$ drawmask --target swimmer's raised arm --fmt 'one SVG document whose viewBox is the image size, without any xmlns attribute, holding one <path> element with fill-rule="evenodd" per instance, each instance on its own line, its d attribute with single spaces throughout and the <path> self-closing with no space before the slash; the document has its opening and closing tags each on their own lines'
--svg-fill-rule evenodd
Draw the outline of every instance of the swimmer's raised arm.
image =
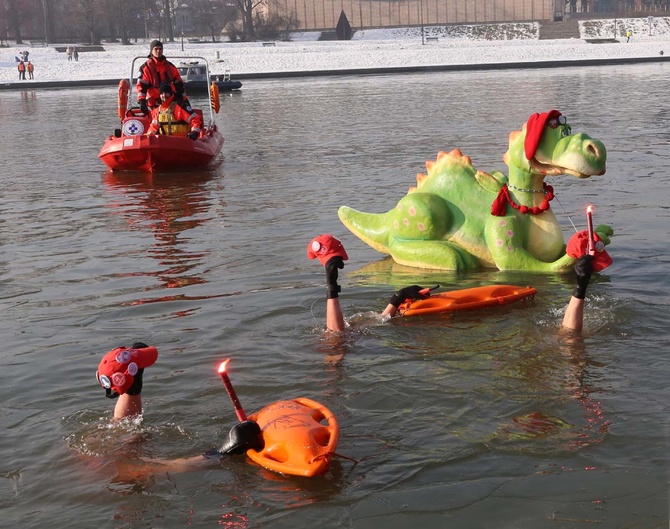
<svg viewBox="0 0 670 529">
<path fill-rule="evenodd" d="M 326 312 L 326 326 L 329 331 L 344 331 L 345 323 L 339 300 L 340 286 L 337 282 L 339 269 L 343 269 L 344 263 L 348 256 L 340 241 L 328 234 L 323 234 L 314 238 L 307 247 L 307 254 L 309 259 L 318 258 L 326 272 L 327 295 Z M 412 285 L 399 290 L 391 298 L 388 305 L 381 314 L 382 318 L 388 319 L 395 315 L 400 305 L 408 300 L 424 299 L 430 296 L 429 289 L 416 285 Z"/>
<path fill-rule="evenodd" d="M 339 269 L 343 269 L 344 265 L 344 260 L 348 260 L 348 256 L 340 241 L 328 234 L 323 234 L 314 238 L 309 244 L 307 248 L 307 255 L 309 259 L 319 258 L 320 263 L 325 267 L 327 288 L 326 295 L 327 299 L 326 306 L 326 326 L 328 330 L 339 332 L 345 330 L 345 324 L 343 315 L 339 300 L 339 295 L 341 288 L 337 282 Z"/>
<path fill-rule="evenodd" d="M 155 347 L 151 347 L 141 342 L 134 342 L 130 348 L 124 347 L 118 347 L 105 354 L 98 367 L 96 378 L 105 391 L 107 398 L 117 399 L 114 411 L 114 420 L 119 420 L 128 417 L 142 414 L 142 405 L 141 394 L 143 383 L 143 373 L 145 368 L 154 364 L 158 356 L 158 352 Z"/>
<path fill-rule="evenodd" d="M 562 325 L 564 328 L 576 331 L 581 331 L 583 327 L 584 308 L 586 291 L 590 281 L 593 269 L 593 256 L 586 254 L 579 258 L 574 267 L 577 277 L 577 282 L 562 321 Z"/>
</svg>

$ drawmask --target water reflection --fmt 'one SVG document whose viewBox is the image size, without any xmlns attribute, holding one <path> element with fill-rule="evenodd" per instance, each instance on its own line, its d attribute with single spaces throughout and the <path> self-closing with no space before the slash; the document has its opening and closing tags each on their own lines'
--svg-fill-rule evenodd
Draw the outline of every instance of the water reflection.
<svg viewBox="0 0 670 529">
<path fill-rule="evenodd" d="M 22 113 L 31 115 L 36 113 L 38 108 L 37 98 L 37 94 L 34 90 L 26 91 L 21 91 Z"/>
<path fill-rule="evenodd" d="M 206 279 L 197 270 L 206 260 L 211 250 L 193 249 L 193 239 L 185 234 L 216 217 L 210 210 L 212 199 L 206 184 L 213 178 L 211 173 L 200 173 L 172 175 L 154 175 L 135 173 L 124 174 L 107 172 L 103 174 L 103 181 L 112 200 L 108 203 L 113 215 L 119 215 L 126 221 L 131 231 L 138 230 L 150 232 L 157 241 L 148 248 L 148 255 L 158 263 L 158 269 L 149 271 L 119 272 L 119 277 L 148 276 L 158 278 L 161 288 L 177 289 L 206 283 Z M 157 298 L 141 299 L 130 304 L 136 304 L 187 299 L 186 294 L 173 294 Z"/>
<path fill-rule="evenodd" d="M 575 451 L 603 441 L 608 432 L 610 422 L 601 405 L 600 397 L 593 397 L 604 390 L 594 385 L 595 372 L 604 366 L 591 359 L 582 336 L 561 329 L 556 333 L 549 333 L 546 339 L 539 338 L 529 342 L 528 346 L 501 356 L 496 364 L 497 376 L 515 383 L 503 382 L 501 389 L 507 398 L 520 403 L 523 409 L 501 425 L 495 437 L 495 442 L 500 448 L 545 454 L 558 451 Z"/>
</svg>

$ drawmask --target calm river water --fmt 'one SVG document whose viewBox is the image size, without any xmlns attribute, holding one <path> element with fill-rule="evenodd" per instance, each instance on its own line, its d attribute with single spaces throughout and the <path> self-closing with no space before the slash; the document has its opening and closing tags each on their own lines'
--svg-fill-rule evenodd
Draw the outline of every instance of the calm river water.
<svg viewBox="0 0 670 529">
<path fill-rule="evenodd" d="M 668 64 L 636 66 L 244 82 L 242 93 L 225 96 L 218 120 L 227 138 L 221 163 L 207 171 L 173 176 L 118 175 L 107 172 L 96 156 L 105 136 L 117 125 L 115 88 L 0 93 L 2 128 L 0 299 L 2 303 L 0 365 L 0 519 L 5 527 L 226 528 L 488 528 L 659 528 L 668 526 L 668 276 L 670 113 L 667 108 Z M 347 232 L 336 217 L 339 205 L 380 212 L 391 208 L 440 150 L 462 149 L 481 170 L 502 169 L 508 133 L 521 127 L 531 113 L 560 108 L 574 127 L 604 141 L 609 153 L 607 175 L 582 181 L 566 176 L 550 178 L 558 198 L 552 204 L 568 238 L 574 230 L 569 219 L 583 230 L 585 204 L 596 204 L 595 222 L 609 224 L 617 231 L 609 250 L 615 263 L 592 281 L 583 339 L 569 340 L 557 331 L 574 278 L 485 271 L 463 274 L 426 272 L 395 266 Z M 247 412 L 278 399 L 306 396 L 333 409 L 342 426 L 338 452 L 359 462 L 336 458 L 327 475 L 307 480 L 270 473 L 239 457 L 186 473 L 151 471 L 139 457 L 173 458 L 198 454 L 219 443 L 236 418 L 215 368 L 229 356 L 231 379 Z M 377 323 L 365 314 L 382 309 L 395 289 L 415 282 L 453 288 L 500 282 L 530 284 L 540 290 L 533 304 L 446 317 Z M 125 427 L 109 427 L 112 405 L 93 378 L 100 358 L 108 349 L 140 339 L 160 348 L 159 361 L 145 373 L 143 422 Z M 341 341 L 324 337 L 324 269 L 305 257 L 308 240 L 326 231 L 342 239 L 351 257 L 341 275 L 342 303 L 353 327 Z"/>
</svg>

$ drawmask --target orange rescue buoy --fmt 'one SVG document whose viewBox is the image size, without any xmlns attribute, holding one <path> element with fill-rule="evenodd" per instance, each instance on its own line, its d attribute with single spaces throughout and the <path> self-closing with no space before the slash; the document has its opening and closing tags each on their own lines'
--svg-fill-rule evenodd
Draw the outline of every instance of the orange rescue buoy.
<svg viewBox="0 0 670 529">
<path fill-rule="evenodd" d="M 475 310 L 493 306 L 509 304 L 519 300 L 532 299 L 537 292 L 536 288 L 511 285 L 490 285 L 440 293 L 432 295 L 426 299 L 414 300 L 399 305 L 399 313 L 403 316 L 412 316 L 454 312 L 464 310 Z"/>
<path fill-rule="evenodd" d="M 251 415 L 249 419 L 257 422 L 261 428 L 264 441 L 263 451 L 248 450 L 247 454 L 253 461 L 270 470 L 286 474 L 309 477 L 325 473 L 336 450 L 339 437 L 339 426 L 332 412 L 317 402 L 303 397 L 291 400 L 278 401 Z"/>
<path fill-rule="evenodd" d="M 123 79 L 119 82 L 118 89 L 118 114 L 119 118 L 123 120 L 126 115 L 128 101 L 129 87 L 129 83 L 127 79 Z"/>
<path fill-rule="evenodd" d="M 220 109 L 220 105 L 219 90 L 217 84 L 213 81 L 211 84 L 211 105 L 214 112 L 218 114 Z"/>
</svg>

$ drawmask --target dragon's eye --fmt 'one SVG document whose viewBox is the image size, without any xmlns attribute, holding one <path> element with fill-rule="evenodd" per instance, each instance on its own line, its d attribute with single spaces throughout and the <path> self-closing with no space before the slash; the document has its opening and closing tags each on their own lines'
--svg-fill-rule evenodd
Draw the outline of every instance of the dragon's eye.
<svg viewBox="0 0 670 529">
<path fill-rule="evenodd" d="M 567 119 L 562 115 L 561 115 L 556 118 L 553 118 L 547 121 L 547 125 L 551 128 L 556 128 L 560 125 L 566 125 L 567 121 Z"/>
</svg>

